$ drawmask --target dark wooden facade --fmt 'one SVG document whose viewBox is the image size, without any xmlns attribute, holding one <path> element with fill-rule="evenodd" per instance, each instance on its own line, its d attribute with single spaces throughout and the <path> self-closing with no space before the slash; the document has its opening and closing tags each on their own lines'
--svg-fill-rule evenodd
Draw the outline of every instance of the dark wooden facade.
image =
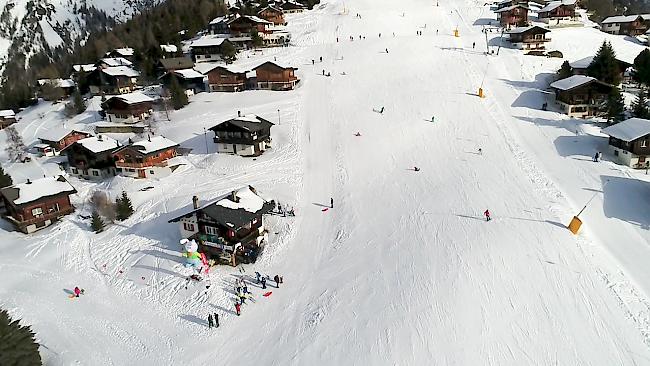
<svg viewBox="0 0 650 366">
<path fill-rule="evenodd" d="M 233 35 L 247 34 L 251 34 L 254 28 L 259 33 L 268 33 L 267 27 L 268 23 L 264 22 L 260 22 L 255 20 L 248 16 L 241 16 L 229 22 L 228 24 L 230 31 Z"/>
<path fill-rule="evenodd" d="M 123 119 L 130 117 L 139 117 L 145 114 L 149 114 L 153 107 L 153 101 L 144 101 L 136 103 L 129 103 L 119 98 L 110 98 L 103 103 L 102 104 L 102 108 L 107 114 L 111 114 Z"/>
<path fill-rule="evenodd" d="M 299 80 L 295 75 L 296 68 L 290 67 L 282 67 L 272 62 L 265 62 L 255 68 L 257 85 L 258 89 L 285 90 L 293 89 Z"/>
<path fill-rule="evenodd" d="M 273 23 L 275 25 L 286 25 L 286 20 L 285 22 L 283 11 L 279 9 L 272 6 L 269 6 L 259 11 L 257 15 L 261 18 Z"/>
<path fill-rule="evenodd" d="M 256 116 L 258 122 L 250 122 L 245 119 L 235 118 L 221 123 L 208 129 L 216 134 L 213 139 L 214 143 L 234 146 L 232 153 L 238 155 L 237 145 L 253 146 L 251 155 L 256 156 L 262 154 L 264 146 L 271 143 L 271 135 L 270 131 L 273 124 L 271 122 Z"/>
<path fill-rule="evenodd" d="M 87 149 L 77 141 L 64 150 L 66 153 L 69 166 L 80 170 L 81 171 L 86 171 L 90 169 L 96 169 L 101 170 L 113 168 L 115 167 L 115 162 L 112 153 L 119 147 L 116 145 L 115 149 L 96 153 Z M 80 175 L 90 175 L 86 173 Z"/>
<path fill-rule="evenodd" d="M 177 147 L 172 147 L 156 151 L 145 153 L 142 152 L 137 149 L 130 146 L 126 146 L 112 154 L 117 168 L 143 168 L 157 166 L 166 166 L 166 162 L 177 155 Z"/>
<path fill-rule="evenodd" d="M 58 151 L 62 150 L 77 141 L 91 136 L 90 133 L 73 130 L 61 139 L 57 141 L 53 141 L 41 138 L 39 140 L 43 143 L 48 145 L 52 147 Z"/>
<path fill-rule="evenodd" d="M 211 70 L 207 74 L 209 87 L 211 91 L 215 91 L 234 92 L 246 90 L 246 72 L 233 72 L 222 66 L 218 66 Z"/>
<path fill-rule="evenodd" d="M 17 122 L 15 115 L 14 116 L 0 117 L 0 129 L 3 129 Z"/>
<path fill-rule="evenodd" d="M 528 23 L 528 7 L 521 5 L 515 5 L 510 7 L 509 7 L 498 10 L 499 18 L 500 25 L 504 27 L 517 26 L 526 26 Z"/>
</svg>

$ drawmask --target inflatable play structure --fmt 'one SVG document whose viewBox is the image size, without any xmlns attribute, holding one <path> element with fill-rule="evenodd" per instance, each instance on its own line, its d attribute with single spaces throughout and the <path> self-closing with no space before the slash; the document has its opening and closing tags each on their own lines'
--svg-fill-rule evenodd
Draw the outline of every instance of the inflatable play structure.
<svg viewBox="0 0 650 366">
<path fill-rule="evenodd" d="M 209 264 L 207 258 L 204 253 L 198 253 L 198 245 L 195 240 L 182 239 L 180 242 L 184 249 L 182 256 L 186 258 L 185 266 L 195 268 L 203 267 L 205 273 L 209 273 Z"/>
</svg>

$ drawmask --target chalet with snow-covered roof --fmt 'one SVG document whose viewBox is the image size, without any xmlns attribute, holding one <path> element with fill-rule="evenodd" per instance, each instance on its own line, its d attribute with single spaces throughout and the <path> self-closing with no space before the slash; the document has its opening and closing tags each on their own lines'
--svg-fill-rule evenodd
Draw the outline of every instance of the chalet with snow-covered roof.
<svg viewBox="0 0 650 366">
<path fill-rule="evenodd" d="M 64 79 L 58 78 L 56 79 L 41 79 L 37 80 L 39 91 L 39 95 L 46 100 L 51 100 L 55 95 L 58 98 L 67 98 L 73 93 L 76 86 L 75 82 L 71 79 Z"/>
<path fill-rule="evenodd" d="M 213 35 L 207 35 L 192 41 L 189 47 L 193 58 L 196 62 L 209 62 L 220 61 L 224 59 L 224 54 L 223 49 L 226 44 L 230 44 L 234 48 L 234 44 L 226 38 Z"/>
<path fill-rule="evenodd" d="M 544 50 L 546 41 L 547 42 L 551 40 L 545 36 L 550 30 L 537 26 L 528 26 L 526 27 L 521 27 L 513 28 L 507 31 L 509 41 L 514 47 L 525 51 L 534 50 Z"/>
<path fill-rule="evenodd" d="M 161 44 L 160 46 L 162 54 L 163 54 L 163 58 L 174 57 L 178 54 L 178 48 L 176 45 L 168 44 Z"/>
<path fill-rule="evenodd" d="M 569 63 L 572 71 L 575 75 L 587 75 L 587 69 L 592 62 L 593 62 L 594 56 L 590 56 Z M 628 69 L 633 66 L 631 62 L 623 61 L 617 55 L 616 59 L 619 71 L 621 78 L 625 78 L 625 74 Z"/>
<path fill-rule="evenodd" d="M 138 80 L 140 73 L 128 66 L 117 66 L 113 67 L 99 68 L 88 74 L 87 79 L 91 94 L 93 95 L 108 94 L 124 94 L 133 92 L 136 89 Z"/>
<path fill-rule="evenodd" d="M 528 25 L 528 12 L 529 10 L 528 6 L 520 4 L 516 4 L 514 5 L 505 7 L 495 10 L 495 12 L 497 15 L 497 19 L 502 27 L 522 27 Z"/>
<path fill-rule="evenodd" d="M 190 69 L 194 67 L 195 63 L 191 58 L 187 57 L 173 57 L 169 58 L 159 59 L 157 66 L 158 74 L 161 75 L 171 71 L 183 69 Z"/>
<path fill-rule="evenodd" d="M 270 129 L 274 124 L 267 120 L 255 115 L 242 115 L 238 111 L 238 116 L 210 128 L 209 130 L 215 133 L 213 140 L 217 147 L 217 152 L 232 154 L 243 156 L 256 156 L 260 155 L 267 149 L 271 147 L 271 140 Z"/>
<path fill-rule="evenodd" d="M 52 128 L 54 129 L 47 130 L 39 134 L 38 138 L 41 142 L 41 143 L 51 147 L 56 151 L 60 151 L 64 149 L 73 143 L 77 141 L 91 136 L 91 134 L 86 132 L 78 131 L 73 129 L 59 128 Z"/>
<path fill-rule="evenodd" d="M 72 213 L 75 209 L 70 200 L 70 195 L 77 193 L 74 187 L 62 176 L 40 178 L 33 181 L 29 180 L 25 182 L 0 189 L 0 193 L 7 212 L 5 218 L 19 230 L 27 234 L 31 233 L 51 225 L 66 215 Z"/>
<path fill-rule="evenodd" d="M 634 168 L 646 168 L 650 167 L 650 120 L 638 118 L 631 118 L 606 128 L 600 131 L 609 136 L 609 150 L 615 162 Z"/>
<path fill-rule="evenodd" d="M 134 49 L 129 47 L 125 47 L 121 48 L 117 48 L 113 50 L 106 53 L 105 57 L 112 58 L 123 58 L 128 60 L 132 62 L 134 61 Z"/>
<path fill-rule="evenodd" d="M 193 95 L 197 93 L 205 91 L 204 75 L 192 68 L 180 69 L 169 72 L 159 78 L 167 91 L 169 89 L 172 83 L 172 79 L 175 78 L 182 89 L 184 89 L 187 95 Z"/>
<path fill-rule="evenodd" d="M 96 65 L 97 66 L 102 68 L 117 67 L 123 66 L 132 67 L 133 63 L 129 60 L 125 58 L 121 57 L 105 57 L 98 61 Z"/>
<path fill-rule="evenodd" d="M 244 34 L 249 35 L 255 30 L 260 34 L 270 32 L 268 28 L 274 24 L 267 20 L 258 17 L 256 16 L 244 15 L 235 18 L 229 21 L 228 25 L 232 34 L 237 35 Z"/>
<path fill-rule="evenodd" d="M 266 20 L 276 25 L 285 25 L 287 24 L 284 18 L 283 10 L 271 5 L 269 5 L 258 11 L 257 16 L 262 19 Z"/>
<path fill-rule="evenodd" d="M 283 66 L 273 62 L 268 61 L 252 69 L 256 72 L 257 89 L 284 90 L 289 90 L 294 89 L 299 80 L 295 75 L 296 68 L 288 66 Z"/>
<path fill-rule="evenodd" d="M 242 91 L 246 89 L 247 78 L 246 75 L 249 71 L 249 70 L 231 65 L 229 67 L 213 64 L 206 64 L 212 67 L 202 69 L 201 73 L 207 77 L 209 89 L 212 92 L 235 92 Z"/>
<path fill-rule="evenodd" d="M 153 104 L 154 100 L 150 97 L 140 92 L 134 92 L 132 93 L 124 94 L 112 96 L 102 103 L 102 108 L 106 115 L 107 121 L 113 123 L 135 124 L 136 123 L 142 122 L 149 118 L 153 112 Z"/>
<path fill-rule="evenodd" d="M 576 18 L 575 12 L 577 0 L 560 0 L 558 1 L 551 1 L 538 11 L 538 19 L 541 21 L 551 25 L 557 25 L 571 21 Z"/>
<path fill-rule="evenodd" d="M 68 170 L 71 175 L 89 179 L 102 179 L 116 175 L 115 164 L 112 153 L 122 146 L 117 141 L 107 136 L 101 135 L 97 135 L 76 141 L 61 151 L 67 154 Z"/>
<path fill-rule="evenodd" d="M 16 123 L 16 115 L 14 111 L 10 109 L 6 109 L 8 110 L 0 110 L 0 129 L 3 129 L 15 123 Z"/>
<path fill-rule="evenodd" d="M 228 23 L 231 18 L 226 16 L 222 16 L 214 19 L 208 24 L 208 30 L 210 34 L 215 35 L 227 35 L 230 33 L 230 29 Z"/>
<path fill-rule="evenodd" d="M 97 64 L 75 64 L 77 65 L 73 65 L 73 73 L 78 73 L 83 72 L 87 73 L 91 72 L 97 68 Z"/>
<path fill-rule="evenodd" d="M 284 1 L 280 6 L 284 13 L 286 14 L 299 13 L 303 12 L 306 8 L 305 6 L 294 1 Z"/>
<path fill-rule="evenodd" d="M 173 158 L 177 156 L 177 150 L 179 144 L 162 136 L 148 136 L 147 139 L 135 142 L 117 149 L 113 153 L 117 174 L 137 178 L 161 178 L 169 175 L 181 165 L 173 163 Z"/>
<path fill-rule="evenodd" d="M 605 109 L 607 98 L 613 86 L 598 80 L 592 77 L 581 75 L 574 75 L 570 77 L 556 81 L 550 84 L 551 89 L 555 92 L 555 100 L 565 114 L 570 116 L 583 118 L 601 115 Z"/>
<path fill-rule="evenodd" d="M 607 17 L 600 23 L 602 31 L 610 34 L 635 36 L 644 34 L 650 27 L 650 14 L 637 14 L 633 15 L 623 15 Z"/>
<path fill-rule="evenodd" d="M 217 261 L 235 266 L 241 263 L 254 263 L 268 239 L 267 230 L 264 224 L 264 216 L 272 211 L 275 207 L 275 202 L 263 199 L 252 186 L 248 186 L 234 191 L 200 206 L 198 197 L 194 196 L 192 209 L 168 221 L 179 225 L 182 238 L 196 240 L 199 245 L 199 252 L 204 253 L 209 258 Z"/>
</svg>

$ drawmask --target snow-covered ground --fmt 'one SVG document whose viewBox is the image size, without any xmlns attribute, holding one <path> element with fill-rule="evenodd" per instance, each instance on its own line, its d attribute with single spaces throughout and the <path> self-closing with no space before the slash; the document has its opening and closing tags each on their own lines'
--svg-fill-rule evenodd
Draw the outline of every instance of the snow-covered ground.
<svg viewBox="0 0 650 366">
<path fill-rule="evenodd" d="M 313 11 L 288 17 L 294 45 L 242 56 L 238 63 L 244 66 L 275 59 L 299 67 L 300 87 L 293 92 L 200 93 L 187 108 L 157 122 L 156 132 L 193 149 L 182 169 L 159 181 L 118 178 L 98 184 L 70 178 L 79 193 L 73 197 L 79 213 L 88 214 L 87 200 L 93 189 L 105 189 L 113 197 L 125 189 L 133 199 L 136 215 L 98 235 L 90 233 L 88 221 L 74 213 L 56 226 L 29 236 L 0 230 L 0 305 L 33 326 L 43 344 L 42 353 L 50 364 L 111 365 L 192 364 L 289 365 L 650 365 L 650 284 L 648 239 L 650 178 L 605 160 L 594 164 L 590 158 L 596 151 L 606 152 L 606 140 L 595 125 L 539 108 L 550 97 L 543 91 L 562 60 L 520 55 L 520 51 L 502 48 L 498 56 L 484 56 L 485 40 L 480 19 L 494 16 L 480 1 L 452 0 L 436 3 L 424 0 L 327 0 Z M 268 217 L 272 239 L 257 264 L 241 268 L 217 267 L 205 282 L 186 284 L 177 226 L 166 222 L 191 204 L 193 194 L 205 201 L 249 183 L 263 196 L 296 207 L 297 218 Z M 239 111 L 256 114 L 278 123 L 272 130 L 274 148 L 255 160 L 215 154 L 209 140 L 207 155 L 204 130 L 235 115 Z M 591 55 L 606 37 L 623 53 L 633 53 L 643 48 L 625 38 L 606 35 L 588 27 L 552 30 L 552 49 L 559 49 L 571 61 Z M 239 276 L 249 276 L 255 271 L 284 274 L 285 284 L 266 299 L 252 284 L 256 302 L 244 306 L 240 317 L 233 315 L 232 285 Z M 62 106 L 44 103 L 21 114 L 18 129 L 30 145 L 39 132 L 62 125 Z M 50 158 L 7 167 L 17 181 L 57 172 Z M 595 198 L 581 216 L 585 223 L 582 233 L 574 237 L 564 226 L 594 194 Z M 68 122 L 67 127 L 88 128 L 97 119 L 92 110 Z M 221 328 L 208 330 L 205 317 L 213 311 L 221 314 Z M 76 286 L 85 288 L 86 296 L 69 300 L 65 291 Z M 481 214 L 489 207 L 494 219 L 487 224 Z M 320 211 L 333 197 L 334 210 Z M 481 84 L 488 98 L 475 96 Z M 489 39 L 490 48 L 498 46 L 498 39 Z M 385 106 L 383 115 L 372 111 Z M 457 26 L 460 38 L 451 34 Z"/>
</svg>

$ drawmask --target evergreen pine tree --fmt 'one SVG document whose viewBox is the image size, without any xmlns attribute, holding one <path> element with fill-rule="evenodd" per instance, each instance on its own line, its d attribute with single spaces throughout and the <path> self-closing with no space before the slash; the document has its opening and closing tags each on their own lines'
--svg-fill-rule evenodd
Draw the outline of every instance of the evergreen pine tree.
<svg viewBox="0 0 650 366">
<path fill-rule="evenodd" d="M 3 187 L 11 186 L 13 183 L 13 181 L 11 177 L 8 173 L 4 172 L 3 168 L 0 165 L 0 188 L 5 188 Z"/>
<path fill-rule="evenodd" d="M 236 49 L 231 42 L 224 42 L 222 45 L 221 49 L 222 55 L 227 63 L 232 63 L 235 59 L 235 58 L 237 51 Z"/>
<path fill-rule="evenodd" d="M 624 118 L 625 107 L 623 95 L 617 87 L 614 87 L 608 96 L 607 103 L 607 115 L 608 123 L 614 124 L 619 122 L 623 120 Z"/>
<path fill-rule="evenodd" d="M 79 88 L 76 88 L 73 94 L 73 105 L 75 114 L 80 114 L 86 110 L 86 105 L 84 101 L 80 91 Z"/>
<path fill-rule="evenodd" d="M 5 310 L 0 310 L 0 365 L 41 365 L 42 361 L 39 352 L 39 344 L 35 342 L 34 334 L 29 326 L 21 326 L 17 320 L 13 321 Z"/>
<path fill-rule="evenodd" d="M 130 198 L 127 195 L 125 191 L 123 191 L 121 197 L 116 198 L 117 218 L 118 221 L 122 221 L 126 219 L 132 215 L 134 211 Z"/>
<path fill-rule="evenodd" d="M 259 34 L 257 30 L 258 29 L 253 28 L 253 29 L 251 32 L 251 37 L 253 45 L 253 46 L 257 47 L 261 47 L 263 44 L 263 40 L 261 36 Z"/>
<path fill-rule="evenodd" d="M 621 80 L 620 70 L 615 53 L 611 45 L 608 41 L 604 41 L 591 63 L 587 68 L 587 75 L 595 78 L 603 82 L 614 85 L 618 85 Z"/>
<path fill-rule="evenodd" d="M 634 67 L 635 71 L 633 76 L 636 81 L 650 86 L 650 50 L 646 48 L 642 51 L 639 54 L 634 60 Z"/>
<path fill-rule="evenodd" d="M 105 227 L 105 223 L 97 212 L 98 211 L 93 211 L 92 216 L 91 226 L 92 230 L 96 233 L 102 232 L 103 231 Z"/>
<path fill-rule="evenodd" d="M 573 75 L 573 71 L 568 61 L 564 61 L 560 68 L 558 72 L 558 75 L 559 79 L 564 79 L 569 77 Z"/>
<path fill-rule="evenodd" d="M 648 119 L 650 116 L 650 112 L 647 103 L 646 91 L 642 88 L 637 95 L 637 97 L 632 104 L 632 108 L 631 113 L 633 117 Z"/>
<path fill-rule="evenodd" d="M 180 85 L 176 76 L 172 74 L 171 76 L 170 93 L 171 100 L 172 106 L 175 110 L 181 109 L 182 108 L 189 103 L 188 98 L 183 89 Z"/>
</svg>

